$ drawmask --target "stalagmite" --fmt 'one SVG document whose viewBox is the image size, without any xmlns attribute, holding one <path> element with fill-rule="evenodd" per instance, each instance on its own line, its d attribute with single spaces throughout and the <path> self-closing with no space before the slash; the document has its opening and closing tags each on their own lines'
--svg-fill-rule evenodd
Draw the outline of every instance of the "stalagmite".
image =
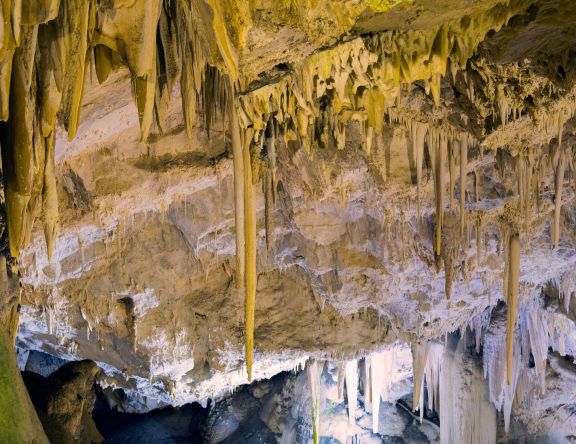
<svg viewBox="0 0 576 444">
<path fill-rule="evenodd" d="M 320 409 L 320 381 L 322 366 L 315 360 L 309 360 L 307 367 L 307 374 L 310 391 L 311 403 L 312 426 L 313 434 L 313 440 L 314 444 L 318 444 L 319 440 Z"/>
<path fill-rule="evenodd" d="M 247 130 L 244 135 L 244 143 L 242 148 L 243 152 L 244 202 L 245 236 L 245 293 L 245 344 L 246 364 L 248 380 L 252 380 L 253 349 L 254 347 L 254 328 L 255 302 L 257 281 L 256 258 L 257 243 L 256 230 L 256 211 L 254 199 L 254 189 L 252 179 L 251 153 L 252 137 L 251 131 Z"/>
<path fill-rule="evenodd" d="M 357 398 L 358 390 L 358 381 L 359 377 L 358 372 L 358 365 L 357 360 L 351 360 L 346 363 L 345 371 L 346 385 L 346 390 L 348 410 L 349 426 L 354 426 L 356 419 Z"/>
<path fill-rule="evenodd" d="M 508 309 L 507 316 L 507 339 L 506 344 L 507 382 L 510 386 L 512 378 L 513 350 L 514 333 L 518 311 L 518 299 L 520 271 L 520 242 L 518 232 L 510 235 L 508 250 L 508 284 L 507 305 Z"/>
<path fill-rule="evenodd" d="M 234 172 L 234 200 L 235 222 L 236 259 L 235 284 L 237 289 L 244 288 L 245 282 L 245 262 L 246 258 L 245 245 L 245 237 L 244 190 L 245 179 L 244 178 L 244 163 L 241 136 L 234 101 L 230 99 L 229 108 L 229 118 L 232 143 L 233 166 Z M 230 87 L 231 97 L 233 87 Z"/>
</svg>

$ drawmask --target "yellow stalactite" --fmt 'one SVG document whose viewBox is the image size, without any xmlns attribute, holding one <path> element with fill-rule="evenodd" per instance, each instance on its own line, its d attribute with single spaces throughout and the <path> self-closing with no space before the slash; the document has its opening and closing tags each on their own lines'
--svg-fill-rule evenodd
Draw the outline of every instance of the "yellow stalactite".
<svg viewBox="0 0 576 444">
<path fill-rule="evenodd" d="M 273 179 L 271 170 L 269 166 L 266 166 L 264 171 L 263 184 L 263 190 L 265 198 L 265 222 L 266 244 L 267 250 L 270 251 L 272 243 L 272 223 L 273 201 Z"/>
<path fill-rule="evenodd" d="M 94 48 L 94 59 L 95 69 L 97 77 L 99 83 L 103 83 L 108 79 L 109 75 L 112 70 L 112 50 L 104 45 L 96 45 Z"/>
<path fill-rule="evenodd" d="M 46 153 L 44 176 L 44 181 L 42 207 L 42 219 L 44 230 L 48 259 L 51 260 L 55 244 L 57 223 L 58 219 L 58 203 L 56 179 L 54 162 L 55 152 L 54 146 L 55 144 L 55 133 L 53 132 L 49 137 L 45 139 Z"/>
<path fill-rule="evenodd" d="M 449 149 L 449 176 L 450 178 L 449 187 L 450 209 L 453 210 L 455 209 L 455 193 L 456 171 L 456 155 L 455 144 L 451 142 Z"/>
<path fill-rule="evenodd" d="M 251 156 L 250 152 L 252 141 L 252 129 L 247 129 L 244 134 L 243 155 L 244 198 L 245 226 L 245 264 L 246 270 L 245 293 L 245 346 L 246 364 L 248 379 L 250 382 L 252 378 L 253 355 L 254 343 L 254 330 L 255 302 L 257 281 L 256 258 L 257 243 L 256 232 L 256 214 L 254 194 L 254 189 L 252 181 L 252 173 Z"/>
<path fill-rule="evenodd" d="M 245 261 L 246 257 L 245 244 L 245 234 L 244 183 L 245 185 L 243 150 L 239 125 L 238 123 L 234 100 L 230 99 L 230 109 L 229 114 L 232 147 L 234 178 L 235 227 L 236 257 L 235 286 L 239 289 L 244 288 L 245 282 Z M 230 89 L 232 97 L 233 87 Z"/>
<path fill-rule="evenodd" d="M 510 235 L 508 250 L 508 262 L 507 266 L 508 270 L 507 314 L 507 329 L 506 348 L 507 370 L 507 384 L 510 385 L 512 378 L 513 354 L 513 346 L 515 325 L 518 312 L 518 299 L 520 271 L 520 242 L 518 232 Z"/>
<path fill-rule="evenodd" d="M 34 207 L 36 186 L 38 182 L 43 183 L 42 177 L 37 177 L 44 172 L 44 151 L 40 148 L 37 154 L 43 157 L 37 158 L 34 154 L 34 118 L 35 98 L 31 91 L 33 66 L 32 62 L 36 45 L 36 31 L 30 31 L 25 34 L 23 45 L 16 52 L 15 61 L 13 65 L 10 98 L 10 116 L 8 124 L 9 131 L 4 136 L 2 142 L 2 158 L 7 215 L 10 254 L 14 257 L 18 257 L 25 240 L 27 227 L 32 226 L 28 219 L 33 218 L 29 212 L 30 206 Z"/>
<path fill-rule="evenodd" d="M 79 122 L 81 105 L 87 69 L 86 59 L 88 48 L 88 41 L 89 23 L 91 2 L 84 0 L 66 0 L 63 6 L 61 15 L 62 25 L 66 33 L 63 43 L 66 56 L 63 73 L 65 77 L 63 89 L 62 106 L 65 127 L 70 141 L 75 137 Z"/>
<path fill-rule="evenodd" d="M 460 147 L 460 213 L 460 235 L 462 239 L 464 234 L 465 216 L 465 207 L 466 187 L 467 165 L 468 148 L 465 141 L 459 141 Z"/>
<path fill-rule="evenodd" d="M 138 111 L 141 131 L 141 141 L 147 141 L 151 126 L 153 122 L 156 88 L 156 71 L 154 68 L 153 71 L 145 78 L 134 76 L 133 79 L 133 89 Z"/>
</svg>

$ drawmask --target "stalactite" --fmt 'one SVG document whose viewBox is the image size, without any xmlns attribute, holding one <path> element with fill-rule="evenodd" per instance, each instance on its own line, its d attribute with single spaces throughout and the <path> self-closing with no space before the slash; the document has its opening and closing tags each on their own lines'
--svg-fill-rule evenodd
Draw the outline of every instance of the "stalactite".
<svg viewBox="0 0 576 444">
<path fill-rule="evenodd" d="M 269 161 L 269 165 L 271 172 L 271 182 L 272 202 L 275 202 L 276 196 L 275 198 L 276 190 L 278 185 L 277 162 L 277 156 L 276 149 L 277 137 L 278 133 L 277 124 L 275 119 L 271 119 L 269 123 L 270 127 L 270 132 L 267 145 L 268 147 L 267 156 Z"/>
<path fill-rule="evenodd" d="M 181 76 L 181 68 L 182 62 L 179 51 L 179 44 L 176 30 L 177 22 L 176 20 L 177 8 L 176 4 L 171 2 L 164 2 L 161 8 L 157 30 L 157 40 L 156 75 L 157 81 L 155 99 L 155 115 L 157 123 L 161 132 L 165 131 L 165 125 L 166 115 L 170 100 L 170 94 L 176 82 Z"/>
<path fill-rule="evenodd" d="M 562 193 L 564 180 L 565 164 L 565 154 L 561 145 L 559 144 L 557 156 L 558 158 L 556 162 L 554 174 L 555 197 L 554 216 L 552 234 L 552 247 L 555 248 L 558 246 L 560 238 L 560 221 L 562 201 Z"/>
<path fill-rule="evenodd" d="M 338 401 L 343 402 L 344 400 L 345 375 L 345 364 L 339 361 L 338 366 L 337 381 Z"/>
<path fill-rule="evenodd" d="M 440 422 L 440 440 L 441 444 L 464 443 L 492 444 L 496 442 L 497 420 L 496 411 L 493 405 L 485 399 L 485 389 L 481 371 L 475 361 L 465 355 L 465 340 L 461 339 L 454 350 L 450 345 L 442 358 L 442 370 L 440 374 L 440 406 L 439 410 Z"/>
<path fill-rule="evenodd" d="M 46 151 L 46 155 L 44 175 L 44 184 L 42 194 L 43 198 L 42 205 L 42 219 L 44 230 L 48 259 L 51 260 L 54 249 L 56 234 L 56 229 L 58 217 L 58 202 L 55 167 L 54 165 L 55 149 L 55 132 L 53 131 L 48 138 L 45 139 Z"/>
<path fill-rule="evenodd" d="M 465 216 L 465 208 L 466 188 L 468 147 L 467 144 L 464 140 L 459 140 L 458 143 L 460 150 L 460 206 L 460 236 L 462 240 L 464 236 Z"/>
<path fill-rule="evenodd" d="M 313 435 L 313 443 L 318 444 L 319 440 L 320 410 L 320 386 L 321 388 L 320 380 L 322 368 L 316 360 L 309 360 L 307 367 L 307 374 L 310 392 L 311 402 L 312 429 Z"/>
<path fill-rule="evenodd" d="M 480 267 L 481 261 L 482 239 L 483 225 L 482 218 L 481 216 L 477 218 L 476 223 L 476 250 L 477 262 L 477 266 Z"/>
<path fill-rule="evenodd" d="M 424 156 L 424 147 L 426 135 L 428 131 L 428 125 L 425 123 L 415 121 L 411 121 L 410 128 L 410 133 L 414 154 L 416 166 L 417 197 L 418 212 L 419 216 L 421 212 L 421 198 L 422 176 L 422 168 Z"/>
<path fill-rule="evenodd" d="M 244 165 L 243 152 L 240 129 L 235 108 L 235 101 L 230 99 L 229 108 L 229 120 L 232 144 L 233 165 L 234 175 L 234 200 L 235 222 L 236 259 L 235 282 L 236 289 L 244 288 L 245 280 L 245 266 L 246 262 L 245 239 L 245 222 L 244 195 L 245 191 L 244 186 L 245 182 L 244 173 Z M 230 96 L 233 97 L 233 86 L 230 86 Z"/>
<path fill-rule="evenodd" d="M 267 165 L 264 170 L 263 184 L 265 201 L 265 223 L 266 245 L 268 251 L 270 251 L 272 243 L 272 223 L 273 201 L 273 179 L 271 170 Z"/>
<path fill-rule="evenodd" d="M 450 210 L 455 210 L 455 192 L 456 170 L 456 155 L 455 146 L 454 142 L 449 144 L 449 175 L 450 179 L 449 186 Z"/>
<path fill-rule="evenodd" d="M 64 50 L 67 54 L 63 66 L 63 71 L 65 75 L 63 85 L 62 106 L 63 122 L 70 140 L 75 137 L 80 117 L 80 109 L 84 88 L 85 78 L 88 67 L 86 63 L 86 58 L 90 30 L 90 14 L 94 12 L 95 6 L 92 1 L 80 0 L 62 0 L 61 18 L 64 31 Z"/>
<path fill-rule="evenodd" d="M 514 333 L 518 311 L 518 299 L 520 271 L 520 242 L 518 232 L 510 235 L 508 250 L 508 284 L 507 305 L 508 309 L 507 318 L 507 340 L 506 342 L 507 382 L 510 386 L 512 379 L 513 351 Z"/>
<path fill-rule="evenodd" d="M 444 346 L 438 343 L 425 341 L 427 342 L 413 344 L 412 350 L 413 360 L 413 377 L 414 383 L 413 402 L 412 407 L 413 411 L 419 410 L 420 418 L 420 422 L 422 422 L 424 411 L 424 381 L 426 381 L 429 411 L 439 411 L 440 393 L 439 385 L 440 383 L 440 376 Z"/>
<path fill-rule="evenodd" d="M 346 363 L 345 370 L 346 386 L 346 390 L 348 410 L 349 426 L 354 426 L 356 419 L 357 400 L 358 386 L 358 367 L 357 360 L 352 360 L 347 362 Z"/>
<path fill-rule="evenodd" d="M 531 193 L 532 183 L 532 162 L 530 159 L 530 155 L 521 155 L 517 158 L 518 186 L 518 190 L 520 199 L 522 216 L 523 216 L 523 226 L 528 240 L 528 233 L 530 224 L 530 220 L 532 203 Z"/>
<path fill-rule="evenodd" d="M 139 118 L 141 131 L 141 140 L 145 142 L 148 138 L 149 133 L 153 122 L 156 93 L 156 70 L 154 66 L 154 70 L 145 77 L 133 76 L 132 82 L 132 86 Z"/>
<path fill-rule="evenodd" d="M 508 433 L 513 403 L 517 390 L 517 385 L 519 380 L 522 367 L 522 348 L 520 338 L 521 335 L 513 335 L 513 348 L 512 361 L 510 364 L 507 359 L 508 343 L 508 338 L 504 333 L 504 323 L 505 319 L 499 317 L 492 320 L 490 328 L 486 332 L 483 339 L 484 344 L 483 351 L 483 355 L 484 377 L 488 379 L 488 393 L 491 401 L 498 411 L 503 411 L 505 430 Z M 510 383 L 508 383 L 508 369 L 511 369 L 511 374 Z"/>
<path fill-rule="evenodd" d="M 371 413 L 373 404 L 372 403 L 372 376 L 371 361 L 368 356 L 362 360 L 363 364 L 362 368 L 363 370 L 362 378 L 363 382 L 362 384 L 363 392 L 364 407 L 367 413 Z"/>
<path fill-rule="evenodd" d="M 412 409 L 414 412 L 418 409 L 420 412 L 420 417 L 423 418 L 424 378 L 429 349 L 429 344 L 427 341 L 422 343 L 415 343 L 412 345 L 413 367 L 413 394 Z"/>
<path fill-rule="evenodd" d="M 534 361 L 535 372 L 537 377 L 541 393 L 544 394 L 546 389 L 546 384 L 545 380 L 546 374 L 546 363 L 548 355 L 548 346 L 549 344 L 548 331 L 545 319 L 539 309 L 533 308 L 528 308 L 525 313 L 525 318 L 524 322 L 529 333 L 529 337 L 530 351 L 533 357 Z M 529 351 L 523 352 L 527 355 Z"/>
<path fill-rule="evenodd" d="M 44 164 L 45 151 L 39 143 L 34 144 L 36 96 L 36 89 L 34 71 L 34 58 L 36 47 L 37 27 L 28 30 L 23 37 L 21 46 L 16 50 L 12 70 L 12 77 L 10 95 L 10 117 L 8 123 L 4 125 L 2 132 L 2 158 L 5 194 L 7 208 L 8 230 L 10 254 L 15 257 L 19 256 L 21 247 L 25 245 L 25 239 L 30 236 L 26 231 L 32 224 L 36 207 L 43 184 Z"/>
<path fill-rule="evenodd" d="M 506 96 L 503 83 L 497 86 L 497 103 L 500 117 L 502 125 L 506 126 L 508 124 L 508 120 L 510 113 L 508 100 Z"/>
<path fill-rule="evenodd" d="M 425 371 L 427 391 L 428 401 L 428 410 L 439 412 L 440 392 L 439 386 L 440 380 L 440 375 L 442 363 L 442 357 L 444 349 L 443 345 L 436 343 L 431 343 L 428 355 Z"/>
<path fill-rule="evenodd" d="M 487 10 L 481 21 L 463 21 L 459 19 L 426 30 L 387 32 L 368 37 L 351 39 L 332 48 L 317 52 L 301 63 L 293 66 L 292 72 L 278 79 L 276 83 L 254 89 L 242 96 L 242 109 L 245 115 L 241 119 L 246 126 L 260 127 L 272 110 L 277 110 L 281 121 L 285 122 L 288 117 L 295 127 L 303 146 L 309 153 L 315 139 L 312 135 L 318 118 L 326 122 L 327 107 L 332 109 L 339 124 L 329 130 L 339 141 L 337 146 L 342 147 L 340 126 L 353 119 L 360 120 L 363 126 L 378 135 L 382 111 L 398 100 L 402 87 L 422 80 L 427 91 L 431 92 L 436 105 L 440 100 L 441 79 L 446 73 L 449 57 L 455 68 L 464 68 L 479 43 L 490 29 L 500 29 L 515 8 L 503 14 L 499 9 Z M 410 58 L 406 58 L 406 42 L 412 42 Z"/>
<path fill-rule="evenodd" d="M 140 120 L 142 140 L 146 140 L 154 119 L 162 132 L 172 86 L 179 76 L 185 127 L 191 136 L 198 102 L 203 105 L 205 123 L 208 131 L 216 112 L 224 110 L 223 79 L 222 72 L 234 80 L 238 78 L 238 45 L 244 46 L 252 18 L 247 8 L 234 5 L 232 34 L 227 23 L 231 6 L 216 0 L 207 0 L 201 4 L 186 1 L 174 2 L 151 1 L 146 3 L 133 2 L 118 8 L 108 4 L 100 5 L 94 0 L 43 0 L 39 5 L 20 1 L 3 3 L 4 29 L 0 50 L 0 118 L 8 119 L 10 79 L 15 47 L 25 41 L 20 30 L 38 25 L 42 34 L 50 27 L 56 36 L 51 47 L 53 79 L 41 79 L 45 73 L 37 73 L 42 90 L 49 85 L 50 95 L 58 98 L 57 102 L 43 101 L 47 107 L 41 116 L 43 137 L 48 137 L 53 127 L 47 124 L 58 111 L 70 139 L 74 138 L 79 124 L 81 103 L 87 71 L 93 57 L 97 78 L 102 83 L 121 62 L 129 67 L 133 80 L 135 100 Z M 423 80 L 437 105 L 440 100 L 442 78 L 446 73 L 449 57 L 453 70 L 463 67 L 487 32 L 499 29 L 516 10 L 511 8 L 504 15 L 497 9 L 488 9 L 480 21 L 455 19 L 426 30 L 395 31 L 351 39 L 333 48 L 317 52 L 293 68 L 293 72 L 273 84 L 251 90 L 242 96 L 240 123 L 242 130 L 253 126 L 257 132 L 269 109 L 275 110 L 272 126 L 294 125 L 284 137 L 299 134 L 304 146 L 325 145 L 328 133 L 333 133 L 342 149 L 345 142 L 345 123 L 358 114 L 349 110 L 352 104 L 366 113 L 360 119 L 366 130 L 368 149 L 371 139 L 381 135 L 383 111 L 398 99 L 402 86 Z M 22 219 L 29 228 L 35 217 L 28 215 L 37 197 L 23 205 L 23 198 L 17 205 L 12 198 L 13 219 Z M 20 249 L 23 239 L 18 224 L 12 224 L 13 253 Z M 270 149 L 273 191 L 277 185 L 275 153 Z M 411 42 L 411 59 L 405 56 L 407 40 Z M 321 121 L 322 130 L 313 138 L 315 125 Z M 324 100 L 315 99 L 332 95 L 326 108 Z M 42 37 L 39 46 L 50 40 Z M 355 97 L 361 85 L 362 93 Z M 323 109 L 317 113 L 320 101 Z"/>
<path fill-rule="evenodd" d="M 383 376 L 384 370 L 384 361 L 381 354 L 374 353 L 370 357 L 370 366 L 372 373 L 370 388 L 371 392 L 372 412 L 372 429 L 373 433 L 378 433 L 379 427 L 379 416 Z"/>
<path fill-rule="evenodd" d="M 458 241 L 458 220 L 455 212 L 450 211 L 445 214 L 443 228 L 441 235 L 441 257 L 444 263 L 445 277 L 445 294 L 448 300 L 450 299 L 452 286 L 455 273 L 455 268 L 460 250 L 460 244 Z"/>
<path fill-rule="evenodd" d="M 246 364 L 248 379 L 250 382 L 252 378 L 253 352 L 254 344 L 254 328 L 255 302 L 257 281 L 256 258 L 257 243 L 256 228 L 256 211 L 254 197 L 254 189 L 252 179 L 251 151 L 252 139 L 252 131 L 246 130 L 244 135 L 243 152 L 244 201 L 245 241 L 245 336 L 245 344 Z"/>
<path fill-rule="evenodd" d="M 444 181 L 445 171 L 445 160 L 447 148 L 447 141 L 446 134 L 442 131 L 438 129 L 430 129 L 428 136 L 429 149 L 433 167 L 432 171 L 434 178 L 435 208 L 435 223 L 434 246 L 434 253 L 437 257 L 441 255 L 441 241 L 443 220 L 444 208 L 445 185 Z"/>
</svg>

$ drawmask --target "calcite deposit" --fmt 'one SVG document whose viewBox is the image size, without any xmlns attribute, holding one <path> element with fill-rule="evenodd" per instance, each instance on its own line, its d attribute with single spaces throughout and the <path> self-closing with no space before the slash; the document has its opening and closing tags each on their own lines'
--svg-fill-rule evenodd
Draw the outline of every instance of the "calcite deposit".
<svg viewBox="0 0 576 444">
<path fill-rule="evenodd" d="M 576 8 L 563 0 L 35 0 L 2 0 L 0 35 L 0 147 L 3 165 L 0 219 L 0 345 L 8 360 L 0 370 L 0 405 L 15 403 L 23 414 L 0 413 L 0 442 L 44 442 L 62 431 L 68 440 L 98 440 L 89 418 L 96 397 L 116 412 L 140 414 L 164 407 L 198 402 L 208 413 L 198 433 L 207 442 L 241 442 L 252 430 L 265 441 L 302 442 L 355 437 L 362 442 L 418 433 L 430 442 L 493 442 L 527 438 L 575 440 L 576 314 L 575 160 L 576 124 Z M 62 406 L 58 421 L 39 407 L 45 434 L 15 367 L 38 368 L 30 360 L 38 350 L 65 361 L 93 360 L 86 381 L 52 390 L 89 400 L 82 407 Z M 383 427 L 395 401 L 406 422 L 398 434 Z M 232 391 L 250 398 L 244 413 Z M 412 357 L 406 369 L 399 356 Z M 261 422 L 248 422 L 257 411 Z"/>
</svg>

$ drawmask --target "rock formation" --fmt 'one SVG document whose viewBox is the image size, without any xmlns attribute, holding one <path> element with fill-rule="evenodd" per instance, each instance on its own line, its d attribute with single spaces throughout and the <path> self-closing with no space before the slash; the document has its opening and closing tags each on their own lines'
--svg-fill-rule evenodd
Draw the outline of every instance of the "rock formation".
<svg viewBox="0 0 576 444">
<path fill-rule="evenodd" d="M 561 0 L 344 0 L 112 0 L 45 0 L 30 2 L 4 0 L 0 36 L 0 141 L 3 187 L 0 227 L 2 298 L 0 317 L 7 353 L 14 336 L 19 356 L 38 349 L 66 360 L 92 359 L 103 371 L 95 378 L 103 391 L 124 390 L 125 399 L 116 405 L 127 412 L 146 412 L 158 407 L 219 399 L 242 384 L 271 377 L 283 371 L 307 368 L 314 441 L 322 435 L 322 376 L 332 364 L 345 382 L 350 431 L 355 424 L 359 395 L 372 415 L 370 430 L 378 432 L 381 404 L 390 389 L 391 344 L 402 342 L 413 346 L 413 408 L 421 420 L 435 412 L 448 421 L 446 443 L 477 436 L 473 419 L 459 430 L 455 411 L 442 411 L 443 395 L 464 406 L 471 401 L 460 397 L 461 386 L 474 385 L 474 396 L 482 397 L 477 374 L 463 376 L 459 365 L 481 356 L 489 401 L 503 414 L 506 431 L 518 416 L 533 433 L 549 434 L 553 422 L 531 415 L 530 405 L 561 409 L 548 398 L 550 380 L 569 380 L 574 369 L 561 358 L 576 356 L 574 293 L 576 251 L 574 197 L 576 121 L 576 10 Z M 475 343 L 455 358 L 442 344 L 454 332 Z M 576 423 L 568 419 L 557 432 L 564 436 L 576 435 Z M 444 395 L 442 380 L 456 374 L 459 382 Z"/>
</svg>

